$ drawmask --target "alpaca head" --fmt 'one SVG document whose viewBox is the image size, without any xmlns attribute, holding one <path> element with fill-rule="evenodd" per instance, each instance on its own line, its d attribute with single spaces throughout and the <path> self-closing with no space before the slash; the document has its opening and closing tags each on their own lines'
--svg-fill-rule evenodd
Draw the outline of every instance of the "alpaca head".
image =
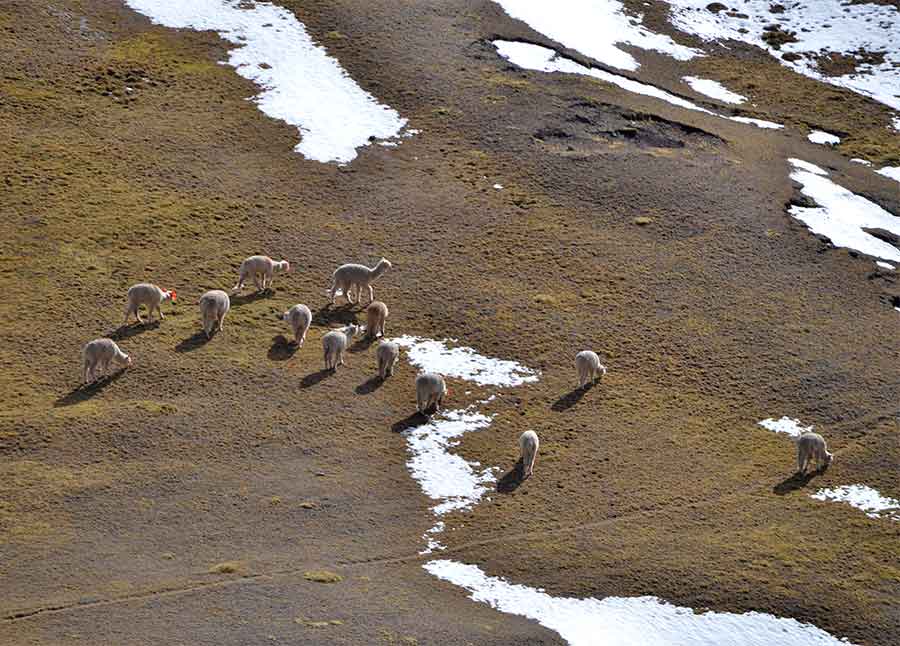
<svg viewBox="0 0 900 646">
<path fill-rule="evenodd" d="M 118 358 L 118 362 L 123 365 L 130 368 L 133 364 L 133 360 L 129 355 L 122 353 L 121 357 Z"/>
<path fill-rule="evenodd" d="M 162 300 L 164 301 L 169 300 L 176 303 L 177 294 L 175 290 L 167 290 L 163 289 L 163 295 Z"/>
<path fill-rule="evenodd" d="M 288 274 L 291 270 L 289 262 L 285 260 L 280 261 L 276 262 L 274 268 L 278 271 L 283 271 Z"/>
<path fill-rule="evenodd" d="M 382 268 L 384 271 L 388 270 L 392 268 L 392 263 L 385 258 L 383 256 L 379 261 L 377 266 Z"/>
<path fill-rule="evenodd" d="M 348 338 L 352 338 L 357 335 L 360 331 L 360 327 L 355 324 L 351 324 L 344 328 L 344 331 Z"/>
</svg>

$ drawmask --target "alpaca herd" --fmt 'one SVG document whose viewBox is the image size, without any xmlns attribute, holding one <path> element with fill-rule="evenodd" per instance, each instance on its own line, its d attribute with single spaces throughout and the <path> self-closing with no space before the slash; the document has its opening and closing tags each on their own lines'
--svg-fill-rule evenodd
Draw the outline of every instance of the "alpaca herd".
<svg viewBox="0 0 900 646">
<path fill-rule="evenodd" d="M 393 267 L 387 259 L 381 258 L 375 267 L 370 268 L 360 264 L 343 264 L 333 272 L 331 288 L 327 292 L 333 305 L 341 293 L 349 304 L 361 304 L 363 291 L 367 289 L 369 296 L 366 325 L 361 328 L 354 324 L 328 331 L 322 338 L 325 369 L 334 371 L 344 363 L 344 356 L 354 337 L 362 333 L 369 339 L 384 337 L 389 310 L 383 302 L 374 300 L 373 282 Z M 111 338 L 99 338 L 87 343 L 82 350 L 82 379 L 86 385 L 109 373 L 112 364 L 124 369 L 133 365 L 132 358 L 123 352 Z M 177 293 L 150 283 L 139 283 L 128 289 L 124 325 L 133 317 L 141 324 L 145 323 L 138 312 L 142 305 L 148 309 L 147 323 L 152 323 L 154 310 L 164 320 L 161 304 L 167 301 L 176 302 Z M 276 261 L 267 256 L 255 255 L 247 258 L 240 264 L 238 281 L 231 291 L 232 295 L 239 293 L 250 280 L 260 292 L 270 290 L 275 273 L 290 272 L 290 264 L 287 260 Z M 449 391 L 442 374 L 426 372 L 418 375 L 415 381 L 417 411 L 427 417 L 440 410 Z M 199 298 L 202 329 L 207 339 L 223 330 L 225 317 L 231 306 L 230 295 L 222 290 L 209 290 Z M 797 438 L 798 472 L 804 473 L 813 461 L 819 470 L 833 462 L 833 454 L 828 452 L 824 438 L 819 434 L 808 432 Z M 586 350 L 576 353 L 575 364 L 579 389 L 585 389 L 607 374 L 607 370 L 595 352 Z M 298 303 L 278 316 L 292 328 L 295 346 L 303 346 L 313 318 L 310 307 Z M 519 444 L 523 479 L 532 476 L 540 442 L 536 433 L 529 430 L 520 435 Z M 382 339 L 376 351 L 378 377 L 384 380 L 392 375 L 400 353 L 399 344 Z"/>
</svg>

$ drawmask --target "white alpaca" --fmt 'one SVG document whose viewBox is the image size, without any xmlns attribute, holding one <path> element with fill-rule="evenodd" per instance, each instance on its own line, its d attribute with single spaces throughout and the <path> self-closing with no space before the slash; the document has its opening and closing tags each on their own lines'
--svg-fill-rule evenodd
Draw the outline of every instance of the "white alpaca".
<svg viewBox="0 0 900 646">
<path fill-rule="evenodd" d="M 108 338 L 98 338 L 87 343 L 82 349 L 82 376 L 85 384 L 91 383 L 100 376 L 108 374 L 111 362 L 129 368 L 133 363 L 129 355 L 123 353 L 115 342 Z"/>
<path fill-rule="evenodd" d="M 352 324 L 345 327 L 330 331 L 322 337 L 325 367 L 328 370 L 336 370 L 338 365 L 344 365 L 344 353 L 359 330 L 358 326 Z"/>
<path fill-rule="evenodd" d="M 285 260 L 275 261 L 268 256 L 256 255 L 245 259 L 240 266 L 238 282 L 232 290 L 232 294 L 240 292 L 248 279 L 252 279 L 254 284 L 258 291 L 263 291 L 271 287 L 275 273 L 283 271 L 286 273 L 291 271 L 289 262 Z"/>
<path fill-rule="evenodd" d="M 417 407 L 418 412 L 427 415 L 426 411 L 433 407 L 436 413 L 439 411 L 444 398 L 448 392 L 443 376 L 436 373 L 423 373 L 417 376 L 415 383 L 416 387 Z"/>
<path fill-rule="evenodd" d="M 337 291 L 342 291 L 348 302 L 352 303 L 361 301 L 361 289 L 368 289 L 370 301 L 374 301 L 374 290 L 371 283 L 391 268 L 391 263 L 382 257 L 375 267 L 371 268 L 358 264 L 345 264 L 339 267 L 333 274 L 333 281 L 330 291 L 332 304 L 335 304 Z M 357 301 L 352 299 L 352 291 L 356 287 Z"/>
<path fill-rule="evenodd" d="M 176 302 L 176 292 L 163 289 L 154 284 L 148 283 L 139 283 L 130 287 L 127 293 L 128 302 L 125 311 L 125 317 L 123 326 L 128 324 L 129 319 L 133 314 L 139 323 L 143 323 L 139 313 L 140 306 L 145 305 L 148 309 L 148 322 L 152 323 L 154 310 L 158 311 L 160 319 L 164 320 L 164 316 L 161 310 L 161 303 L 167 301 Z"/>
<path fill-rule="evenodd" d="M 801 474 L 805 474 L 810 462 L 815 461 L 817 469 L 820 469 L 831 464 L 833 460 L 833 454 L 827 451 L 826 443 L 823 437 L 817 433 L 809 432 L 804 432 L 797 440 L 797 450 L 798 470 Z"/>
<path fill-rule="evenodd" d="M 225 316 L 230 308 L 230 299 L 228 294 L 221 290 L 210 290 L 203 294 L 199 301 L 203 329 L 208 339 L 211 337 L 213 332 L 223 330 L 223 325 Z"/>
<path fill-rule="evenodd" d="M 379 377 L 383 380 L 393 375 L 395 364 L 398 362 L 400 349 L 397 343 L 382 341 L 377 348 L 376 353 Z"/>
<path fill-rule="evenodd" d="M 280 318 L 289 324 L 294 332 L 295 342 L 299 347 L 303 345 L 304 341 L 312 320 L 312 314 L 309 308 L 303 304 L 298 304 L 281 314 Z"/>
<path fill-rule="evenodd" d="M 536 433 L 532 430 L 528 430 L 521 435 L 519 439 L 519 443 L 523 468 L 523 477 L 528 479 L 533 473 L 534 465 L 539 447 L 539 439 Z"/>
<path fill-rule="evenodd" d="M 592 351 L 581 351 L 576 355 L 575 362 L 579 383 L 579 387 L 583 387 L 601 377 L 607 373 L 607 368 L 600 363 L 599 355 Z"/>
<path fill-rule="evenodd" d="M 385 322 L 389 315 L 388 307 L 382 301 L 373 301 L 367 308 L 366 338 L 376 338 L 379 336 L 384 336 L 386 327 Z"/>
</svg>

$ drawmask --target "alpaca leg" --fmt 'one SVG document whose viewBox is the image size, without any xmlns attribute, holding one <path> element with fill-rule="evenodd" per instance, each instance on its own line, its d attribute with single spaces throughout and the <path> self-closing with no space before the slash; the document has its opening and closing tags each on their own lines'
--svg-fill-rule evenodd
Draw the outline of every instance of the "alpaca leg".
<svg viewBox="0 0 900 646">
<path fill-rule="evenodd" d="M 369 303 L 374 302 L 374 290 L 372 284 L 368 285 L 369 296 L 370 298 Z"/>
<path fill-rule="evenodd" d="M 161 303 L 156 306 L 156 309 L 159 316 L 160 320 L 164 320 L 165 318 L 161 310 Z"/>
</svg>

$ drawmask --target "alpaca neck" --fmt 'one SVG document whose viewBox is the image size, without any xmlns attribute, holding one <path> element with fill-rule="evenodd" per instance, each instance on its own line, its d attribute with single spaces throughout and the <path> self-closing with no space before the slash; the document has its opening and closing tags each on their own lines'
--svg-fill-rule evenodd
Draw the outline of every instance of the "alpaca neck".
<svg viewBox="0 0 900 646">
<path fill-rule="evenodd" d="M 371 278 L 376 278 L 383 274 L 386 270 L 386 264 L 381 260 L 370 272 Z"/>
</svg>

